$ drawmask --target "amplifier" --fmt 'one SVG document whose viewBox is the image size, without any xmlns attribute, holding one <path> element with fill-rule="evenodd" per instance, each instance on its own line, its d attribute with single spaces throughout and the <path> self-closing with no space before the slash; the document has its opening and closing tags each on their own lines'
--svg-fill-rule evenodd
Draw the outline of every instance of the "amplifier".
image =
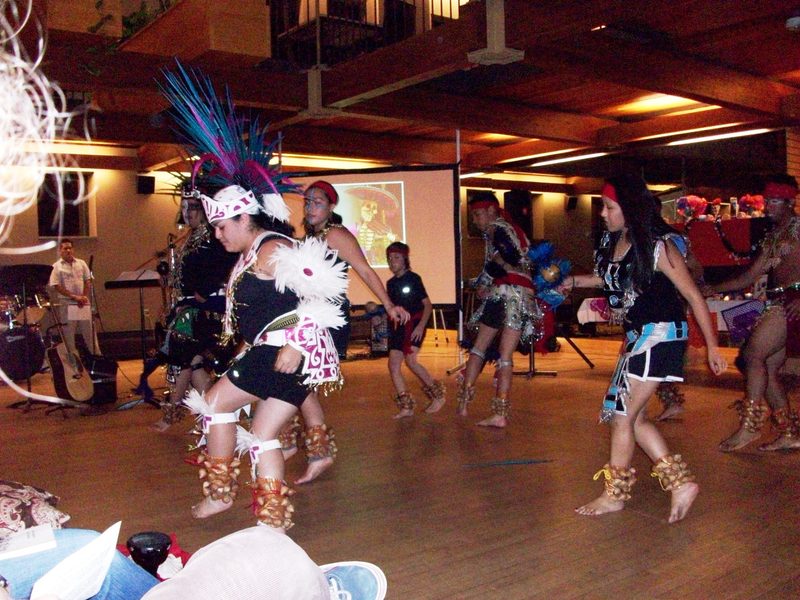
<svg viewBox="0 0 800 600">
<path fill-rule="evenodd" d="M 94 394 L 88 402 L 93 405 L 111 403 L 115 403 L 117 399 L 117 387 L 116 380 L 118 368 L 118 363 L 111 359 L 96 355 L 87 355 L 84 359 L 84 366 L 92 379 L 94 386 Z"/>
</svg>

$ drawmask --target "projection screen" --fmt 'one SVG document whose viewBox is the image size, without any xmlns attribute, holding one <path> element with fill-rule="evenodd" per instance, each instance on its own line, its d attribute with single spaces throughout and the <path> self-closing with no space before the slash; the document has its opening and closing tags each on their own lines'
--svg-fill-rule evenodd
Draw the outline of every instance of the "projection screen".
<svg viewBox="0 0 800 600">
<path fill-rule="evenodd" d="M 306 173 L 291 175 L 291 179 L 304 187 L 317 180 L 323 179 L 333 184 L 340 198 L 336 211 L 343 219 L 343 224 L 356 236 L 369 263 L 384 282 L 392 276 L 386 263 L 385 247 L 394 240 L 403 241 L 411 247 L 411 269 L 421 276 L 432 303 L 438 307 L 457 305 L 460 268 L 460 243 L 458 189 L 459 181 L 455 165 L 435 166 Z M 361 305 L 376 298 L 351 268 L 348 296 L 352 304 Z M 298 236 L 302 234 L 303 198 L 299 195 L 286 193 L 285 197 L 292 214 L 291 220 Z"/>
</svg>

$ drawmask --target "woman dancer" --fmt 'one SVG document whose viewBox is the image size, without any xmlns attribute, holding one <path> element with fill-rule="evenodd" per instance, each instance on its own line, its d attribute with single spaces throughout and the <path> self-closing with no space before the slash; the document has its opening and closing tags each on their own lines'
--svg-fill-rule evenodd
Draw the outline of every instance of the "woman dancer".
<svg viewBox="0 0 800 600">
<path fill-rule="evenodd" d="M 700 490 L 681 455 L 671 453 L 659 431 L 646 417 L 646 405 L 661 381 L 682 381 L 683 360 L 688 334 L 683 297 L 688 301 L 705 339 L 709 368 L 718 376 L 726 367 L 726 360 L 719 354 L 716 335 L 706 303 L 691 276 L 681 253 L 667 235 L 675 231 L 663 221 L 657 209 L 657 204 L 640 176 L 630 175 L 611 178 L 602 188 L 603 209 L 601 213 L 608 229 L 596 254 L 595 274 L 574 276 L 560 288 L 567 291 L 575 287 L 603 287 L 610 307 L 625 330 L 626 342 L 604 401 L 600 420 L 611 423 L 611 455 L 609 461 L 594 477 L 604 476 L 605 491 L 598 498 L 576 509 L 579 514 L 596 515 L 621 510 L 636 479 L 635 470 L 631 465 L 635 444 L 639 445 L 654 463 L 652 474 L 671 495 L 670 523 L 684 518 Z"/>
<path fill-rule="evenodd" d="M 351 266 L 382 303 L 389 317 L 397 323 L 403 324 L 410 318 L 406 310 L 391 301 L 380 278 L 369 265 L 356 239 L 348 229 L 341 225 L 341 219 L 333 211 L 339 199 L 336 190 L 329 182 L 320 180 L 309 185 L 305 190 L 304 223 L 307 238 L 315 238 L 326 242 L 329 248 L 337 252 L 337 263 L 342 263 L 346 269 Z M 305 422 L 305 446 L 308 466 L 305 472 L 295 483 L 301 484 L 310 482 L 332 465 L 337 450 L 332 431 L 324 422 L 324 415 L 317 393 L 311 393 L 303 404 L 302 415 Z M 331 332 L 340 358 L 345 358 L 350 332 L 349 320 L 350 302 L 345 298 L 343 304 L 343 314 L 348 322 L 344 327 Z M 280 435 L 285 456 L 292 456 L 297 448 L 296 433 L 301 428 L 298 418 Z M 444 394 L 437 389 L 433 394 Z"/>
<path fill-rule="evenodd" d="M 235 450 L 250 453 L 253 488 L 253 508 L 260 521 L 282 531 L 292 526 L 291 491 L 283 480 L 284 462 L 277 436 L 312 389 L 319 385 L 340 383 L 338 359 L 328 328 L 344 325 L 339 305 L 325 300 L 343 295 L 347 277 L 325 245 L 313 239 L 300 245 L 290 238 L 289 212 L 279 192 L 291 188 L 271 165 L 272 147 L 264 143 L 263 130 L 253 121 L 246 132 L 229 99 L 220 103 L 210 81 L 196 72 L 188 72 L 179 66 L 178 73 L 167 73 L 163 91 L 173 106 L 173 118 L 190 144 L 190 152 L 201 157 L 193 167 L 193 180 L 206 165 L 211 165 L 202 189 L 218 184 L 222 187 L 212 198 L 197 191 L 208 220 L 215 227 L 215 235 L 227 251 L 240 253 L 226 285 L 226 309 L 223 321 L 223 341 L 238 334 L 244 346 L 227 371 L 204 396 L 193 390 L 184 403 L 199 416 L 207 443 L 197 458 L 205 498 L 191 510 L 196 518 L 205 518 L 230 508 L 238 490 L 239 460 L 234 457 Z M 255 402 L 251 433 L 236 428 L 238 410 Z"/>
</svg>

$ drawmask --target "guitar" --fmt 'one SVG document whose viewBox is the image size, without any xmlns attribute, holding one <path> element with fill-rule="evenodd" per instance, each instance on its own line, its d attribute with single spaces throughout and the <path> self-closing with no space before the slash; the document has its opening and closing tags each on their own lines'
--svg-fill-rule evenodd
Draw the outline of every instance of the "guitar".
<svg viewBox="0 0 800 600">
<path fill-rule="evenodd" d="M 60 397 L 78 402 L 87 402 L 94 396 L 94 383 L 89 374 L 85 369 L 79 356 L 75 349 L 68 347 L 63 332 L 62 325 L 58 316 L 58 308 L 53 308 L 52 313 L 59 333 L 60 341 L 51 343 L 50 347 L 46 350 L 46 354 L 53 378 L 56 394 Z"/>
</svg>

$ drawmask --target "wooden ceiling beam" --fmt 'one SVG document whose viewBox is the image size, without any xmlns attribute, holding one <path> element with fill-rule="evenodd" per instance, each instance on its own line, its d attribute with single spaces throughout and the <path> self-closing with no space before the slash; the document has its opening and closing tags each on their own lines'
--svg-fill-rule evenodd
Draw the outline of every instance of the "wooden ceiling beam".
<svg viewBox="0 0 800 600">
<path fill-rule="evenodd" d="M 461 187 L 472 187 L 496 189 L 515 189 L 526 190 L 531 192 L 548 193 L 561 193 L 572 196 L 575 192 L 575 187 L 567 183 L 559 183 L 528 181 L 512 179 L 501 179 L 477 177 L 466 178 L 461 180 Z"/>
<path fill-rule="evenodd" d="M 562 142 L 543 140 L 527 140 L 525 141 L 485 150 L 481 150 L 467 154 L 462 151 L 462 169 L 475 170 L 480 170 L 523 157 L 577 148 L 573 145 Z"/>
<path fill-rule="evenodd" d="M 634 88 L 678 96 L 713 105 L 765 115 L 782 117 L 782 98 L 796 94 L 797 89 L 782 83 L 706 62 L 681 53 L 649 47 L 636 43 L 609 39 L 601 34 L 593 34 L 586 37 L 580 45 L 566 49 L 562 46 L 556 50 L 550 49 L 555 54 L 561 54 L 563 63 L 571 68 L 578 68 L 589 76 Z M 534 62 L 545 51 L 537 49 L 532 55 Z"/>
<path fill-rule="evenodd" d="M 284 152 L 342 157 L 371 159 L 383 162 L 401 164 L 454 163 L 457 155 L 455 143 L 435 141 L 417 137 L 399 137 L 392 135 L 374 135 L 346 130 L 297 125 L 284 130 L 282 148 Z M 467 143 L 462 146 L 462 152 L 474 152 L 486 147 Z"/>
<path fill-rule="evenodd" d="M 385 115 L 441 127 L 481 131 L 526 137 L 533 137 L 585 144 L 593 140 L 598 129 L 611 125 L 615 121 L 546 109 L 533 108 L 510 102 L 445 94 L 418 89 L 401 91 L 350 107 L 349 112 Z"/>
<path fill-rule="evenodd" d="M 667 115 L 630 123 L 620 123 L 598 131 L 594 144 L 601 147 L 613 147 L 655 136 L 661 136 L 666 137 L 671 134 L 705 128 L 727 125 L 735 126 L 741 124 L 750 124 L 756 127 L 775 125 L 775 120 L 767 117 L 756 118 L 751 114 L 722 108 L 720 109 L 708 110 L 673 116 Z M 707 134 L 724 133 L 725 129 L 721 128 L 717 130 L 709 130 Z M 652 143 L 658 143 L 659 138 L 655 138 Z"/>
<path fill-rule="evenodd" d="M 142 171 L 179 170 L 185 164 L 188 158 L 187 153 L 181 145 L 177 144 L 166 144 L 148 143 L 139 147 L 137 153 Z"/>
</svg>

